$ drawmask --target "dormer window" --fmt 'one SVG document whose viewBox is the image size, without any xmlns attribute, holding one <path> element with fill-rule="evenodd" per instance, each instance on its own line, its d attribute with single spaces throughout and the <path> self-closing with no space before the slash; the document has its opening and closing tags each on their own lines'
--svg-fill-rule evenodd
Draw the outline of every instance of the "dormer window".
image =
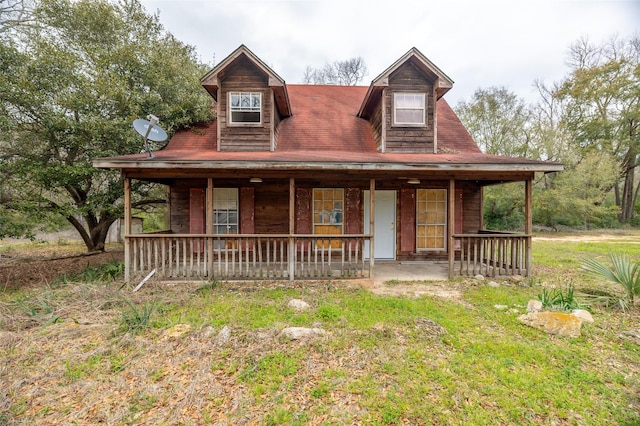
<svg viewBox="0 0 640 426">
<path fill-rule="evenodd" d="M 256 124 L 261 123 L 261 115 L 262 93 L 256 92 L 229 92 L 229 110 L 230 124 Z"/>
<path fill-rule="evenodd" d="M 425 126 L 425 93 L 398 92 L 394 93 L 393 99 L 394 103 L 394 125 L 399 126 Z"/>
</svg>

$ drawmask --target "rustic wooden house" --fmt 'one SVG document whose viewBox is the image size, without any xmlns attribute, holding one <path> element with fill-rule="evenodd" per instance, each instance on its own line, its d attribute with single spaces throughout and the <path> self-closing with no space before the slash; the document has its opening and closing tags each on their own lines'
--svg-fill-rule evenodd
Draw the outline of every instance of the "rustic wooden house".
<svg viewBox="0 0 640 426">
<path fill-rule="evenodd" d="M 184 279 L 296 279 L 374 277 L 376 261 L 448 261 L 450 276 L 482 273 L 493 276 L 531 273 L 532 183 L 535 172 L 561 171 L 560 164 L 483 154 L 444 99 L 454 82 L 414 47 L 373 80 L 370 86 L 289 85 L 246 47 L 242 45 L 202 78 L 202 85 L 216 101 L 216 119 L 204 126 L 177 132 L 164 148 L 151 157 L 143 153 L 94 160 L 95 167 L 121 170 L 125 184 L 125 262 L 127 279 L 154 270 L 162 277 Z M 516 181 L 523 181 L 526 218 L 524 234 L 483 231 L 483 186 Z M 162 183 L 168 188 L 168 229 L 164 232 L 132 234 L 130 182 L 134 179 Z"/>
</svg>

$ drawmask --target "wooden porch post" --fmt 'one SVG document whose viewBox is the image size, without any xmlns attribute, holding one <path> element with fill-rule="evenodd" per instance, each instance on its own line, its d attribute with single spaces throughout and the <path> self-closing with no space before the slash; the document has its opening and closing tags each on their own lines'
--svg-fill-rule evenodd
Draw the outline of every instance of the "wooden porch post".
<svg viewBox="0 0 640 426">
<path fill-rule="evenodd" d="M 448 278 L 453 280 L 454 274 L 455 248 L 454 240 L 455 224 L 455 180 L 450 178 L 448 189 L 448 216 L 447 220 L 448 236 L 449 236 L 447 249 L 448 253 L 448 261 L 449 265 L 448 272 Z"/>
<path fill-rule="evenodd" d="M 375 227 L 375 179 L 370 179 L 370 204 L 369 208 L 370 214 L 370 244 L 369 257 L 370 261 L 369 272 L 369 277 L 372 281 L 375 277 L 375 252 L 374 248 L 375 238 L 374 231 Z"/>
<path fill-rule="evenodd" d="M 479 222 L 479 229 L 484 229 L 484 186 L 480 186 L 480 195 Z"/>
<path fill-rule="evenodd" d="M 289 281 L 294 281 L 295 265 L 295 241 L 294 237 L 295 229 L 295 179 L 290 177 L 289 184 L 289 248 L 288 259 L 289 277 Z"/>
<path fill-rule="evenodd" d="M 533 229 L 532 224 L 532 182 L 533 182 L 532 178 L 525 181 L 525 234 L 527 235 L 526 244 L 526 276 L 529 277 L 531 276 L 532 259 L 532 233 Z"/>
<path fill-rule="evenodd" d="M 129 282 L 130 278 L 131 265 L 130 264 L 131 260 L 130 251 L 130 236 L 132 228 L 131 227 L 131 183 L 130 178 L 125 177 L 124 180 L 124 253 L 125 265 L 124 278 L 125 282 Z"/>
<path fill-rule="evenodd" d="M 213 181 L 212 177 L 207 179 L 206 200 L 206 233 L 209 235 L 213 234 L 214 228 L 214 210 Z M 209 236 L 207 239 L 207 268 L 209 279 L 213 279 L 213 239 Z"/>
</svg>

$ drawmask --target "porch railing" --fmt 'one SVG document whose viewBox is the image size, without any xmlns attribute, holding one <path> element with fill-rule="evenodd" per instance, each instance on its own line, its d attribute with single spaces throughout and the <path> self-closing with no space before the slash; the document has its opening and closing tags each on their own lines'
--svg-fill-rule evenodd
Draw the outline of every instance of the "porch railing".
<svg viewBox="0 0 640 426">
<path fill-rule="evenodd" d="M 365 242 L 371 240 L 369 235 L 342 235 L 234 234 L 215 235 L 197 234 L 139 234 L 127 236 L 129 247 L 129 267 L 128 276 L 144 275 L 155 269 L 158 276 L 164 278 L 180 278 L 232 280 L 253 279 L 289 279 L 366 278 L 370 276 L 369 260 L 365 258 Z"/>
<path fill-rule="evenodd" d="M 476 234 L 458 234 L 453 236 L 454 246 L 459 253 L 455 257 L 459 260 L 453 265 L 453 275 L 466 276 L 473 276 L 480 274 L 489 277 L 516 275 L 528 276 L 531 265 L 530 249 L 531 245 L 531 235 L 498 232 L 492 233 L 483 232 Z"/>
</svg>

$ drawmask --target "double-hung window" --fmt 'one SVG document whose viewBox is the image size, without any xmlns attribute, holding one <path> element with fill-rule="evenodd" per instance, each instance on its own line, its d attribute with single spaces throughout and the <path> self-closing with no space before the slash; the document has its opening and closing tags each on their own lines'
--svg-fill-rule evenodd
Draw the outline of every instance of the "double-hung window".
<svg viewBox="0 0 640 426">
<path fill-rule="evenodd" d="M 399 92 L 394 94 L 393 101 L 394 99 L 394 125 L 403 126 L 425 126 L 425 106 L 426 102 L 424 93 Z"/>
<path fill-rule="evenodd" d="M 214 200 L 213 204 L 214 210 L 214 234 L 238 234 L 238 190 L 235 188 L 214 188 Z M 226 240 L 218 240 L 213 242 L 216 248 L 226 248 Z"/>
<path fill-rule="evenodd" d="M 447 189 L 417 189 L 417 196 L 416 210 L 417 216 L 416 224 L 417 228 L 417 238 L 416 245 L 418 251 L 435 250 L 443 250 L 446 248 L 445 241 L 447 225 L 446 219 L 447 213 Z"/>
<path fill-rule="evenodd" d="M 261 123 L 262 92 L 229 92 L 229 119 L 231 124 L 256 124 Z"/>
</svg>

